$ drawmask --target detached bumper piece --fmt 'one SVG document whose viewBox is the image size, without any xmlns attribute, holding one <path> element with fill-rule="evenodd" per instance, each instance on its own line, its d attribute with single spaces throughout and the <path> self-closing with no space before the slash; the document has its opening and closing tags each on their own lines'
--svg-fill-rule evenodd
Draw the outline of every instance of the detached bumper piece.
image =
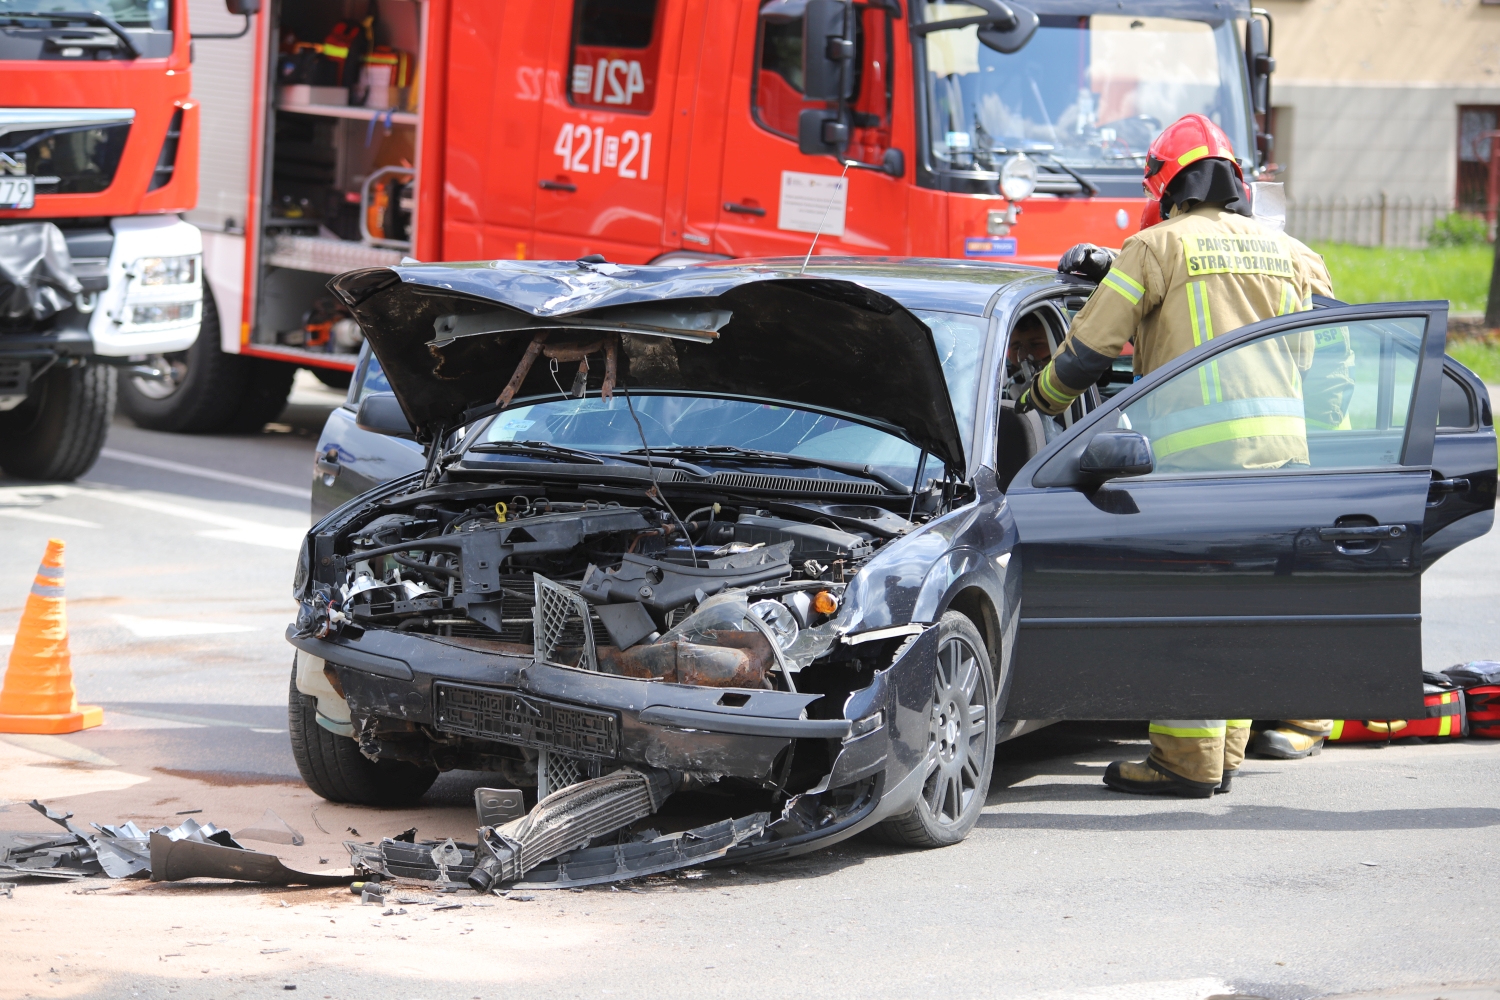
<svg viewBox="0 0 1500 1000">
<path fill-rule="evenodd" d="M 150 836 L 150 874 L 152 881 L 177 881 L 190 878 L 207 877 L 276 885 L 333 886 L 348 884 L 354 880 L 354 874 L 334 875 L 305 873 L 288 868 L 274 855 L 212 843 L 202 843 L 190 840 L 174 840 L 153 831 Z"/>
</svg>

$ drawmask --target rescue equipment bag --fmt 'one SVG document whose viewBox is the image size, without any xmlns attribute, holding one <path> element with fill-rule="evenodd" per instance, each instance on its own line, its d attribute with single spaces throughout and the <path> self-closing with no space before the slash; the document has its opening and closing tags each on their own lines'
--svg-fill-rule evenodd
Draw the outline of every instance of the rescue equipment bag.
<svg viewBox="0 0 1500 1000">
<path fill-rule="evenodd" d="M 1485 738 L 1500 739 L 1500 661 L 1487 660 L 1455 665 L 1442 672 L 1463 690 L 1466 711 L 1471 735 Z"/>
<path fill-rule="evenodd" d="M 1421 718 L 1404 720 L 1335 720 L 1328 740 L 1342 742 L 1382 742 L 1411 737 L 1442 738 L 1457 738 L 1467 735 L 1468 725 L 1464 694 L 1451 679 L 1444 675 L 1423 671 L 1425 716 Z"/>
</svg>

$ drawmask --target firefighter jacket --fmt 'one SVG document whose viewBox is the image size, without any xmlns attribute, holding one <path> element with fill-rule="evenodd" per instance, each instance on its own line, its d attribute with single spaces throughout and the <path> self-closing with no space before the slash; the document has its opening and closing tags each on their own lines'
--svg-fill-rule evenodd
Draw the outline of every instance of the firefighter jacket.
<svg viewBox="0 0 1500 1000">
<path fill-rule="evenodd" d="M 1140 377 L 1214 337 L 1267 318 L 1312 308 L 1312 294 L 1332 295 L 1331 283 L 1321 258 L 1297 240 L 1215 205 L 1202 204 L 1128 238 L 1108 273 L 1073 322 L 1069 335 L 1051 363 L 1037 376 L 1032 394 L 1037 409 L 1058 415 L 1105 372 L 1127 343 L 1134 343 L 1133 370 Z M 1198 378 L 1176 378 L 1144 399 L 1152 428 L 1137 427 L 1151 439 L 1158 469 L 1171 470 L 1279 467 L 1289 462 L 1307 463 L 1306 420 L 1320 426 L 1339 426 L 1352 388 L 1347 331 L 1336 329 L 1273 337 L 1236 350 L 1200 368 Z"/>
</svg>

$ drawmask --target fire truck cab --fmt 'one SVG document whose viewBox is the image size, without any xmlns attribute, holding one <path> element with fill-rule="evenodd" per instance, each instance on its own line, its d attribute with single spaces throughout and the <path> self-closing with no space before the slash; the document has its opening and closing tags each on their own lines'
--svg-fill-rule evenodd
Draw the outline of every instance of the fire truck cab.
<svg viewBox="0 0 1500 1000">
<path fill-rule="evenodd" d="M 1115 247 L 1138 228 L 1145 149 L 1160 129 L 1186 112 L 1206 113 L 1230 135 L 1248 173 L 1263 169 L 1268 157 L 1269 21 L 1245 0 L 712 0 L 311 0 L 271 6 L 258 25 L 251 116 L 207 141 L 242 144 L 251 165 L 243 237 L 213 240 L 208 271 L 222 331 L 199 346 L 206 366 L 235 354 L 262 366 L 261 386 L 284 399 L 293 366 L 311 367 L 332 385 L 346 381 L 360 347 L 361 332 L 324 285 L 352 267 L 421 261 L 603 257 L 623 264 L 806 254 L 939 257 L 1052 265 L 1066 247 L 1084 240 Z M 191 426 L 184 416 L 209 390 L 183 355 L 182 401 L 155 400 L 162 425 Z"/>
</svg>

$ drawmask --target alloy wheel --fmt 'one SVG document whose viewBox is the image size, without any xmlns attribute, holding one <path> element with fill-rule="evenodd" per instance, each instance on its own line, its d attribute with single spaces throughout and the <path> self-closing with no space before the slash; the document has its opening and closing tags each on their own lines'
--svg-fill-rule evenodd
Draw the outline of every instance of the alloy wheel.
<svg viewBox="0 0 1500 1000">
<path fill-rule="evenodd" d="M 967 641 L 960 636 L 950 636 L 939 650 L 935 673 L 932 705 L 929 724 L 928 771 L 923 786 L 921 806 L 933 821 L 942 826 L 957 825 L 975 803 L 976 794 L 983 785 L 982 770 L 986 765 L 986 744 L 988 720 L 987 685 L 981 681 L 981 660 Z"/>
<path fill-rule="evenodd" d="M 133 388 L 142 396 L 154 400 L 160 400 L 169 397 L 180 388 L 188 373 L 188 367 L 186 361 L 186 352 L 175 352 L 171 354 L 154 354 L 147 357 L 146 365 L 157 370 L 162 375 L 157 378 L 148 378 L 137 375 L 132 377 Z"/>
</svg>

